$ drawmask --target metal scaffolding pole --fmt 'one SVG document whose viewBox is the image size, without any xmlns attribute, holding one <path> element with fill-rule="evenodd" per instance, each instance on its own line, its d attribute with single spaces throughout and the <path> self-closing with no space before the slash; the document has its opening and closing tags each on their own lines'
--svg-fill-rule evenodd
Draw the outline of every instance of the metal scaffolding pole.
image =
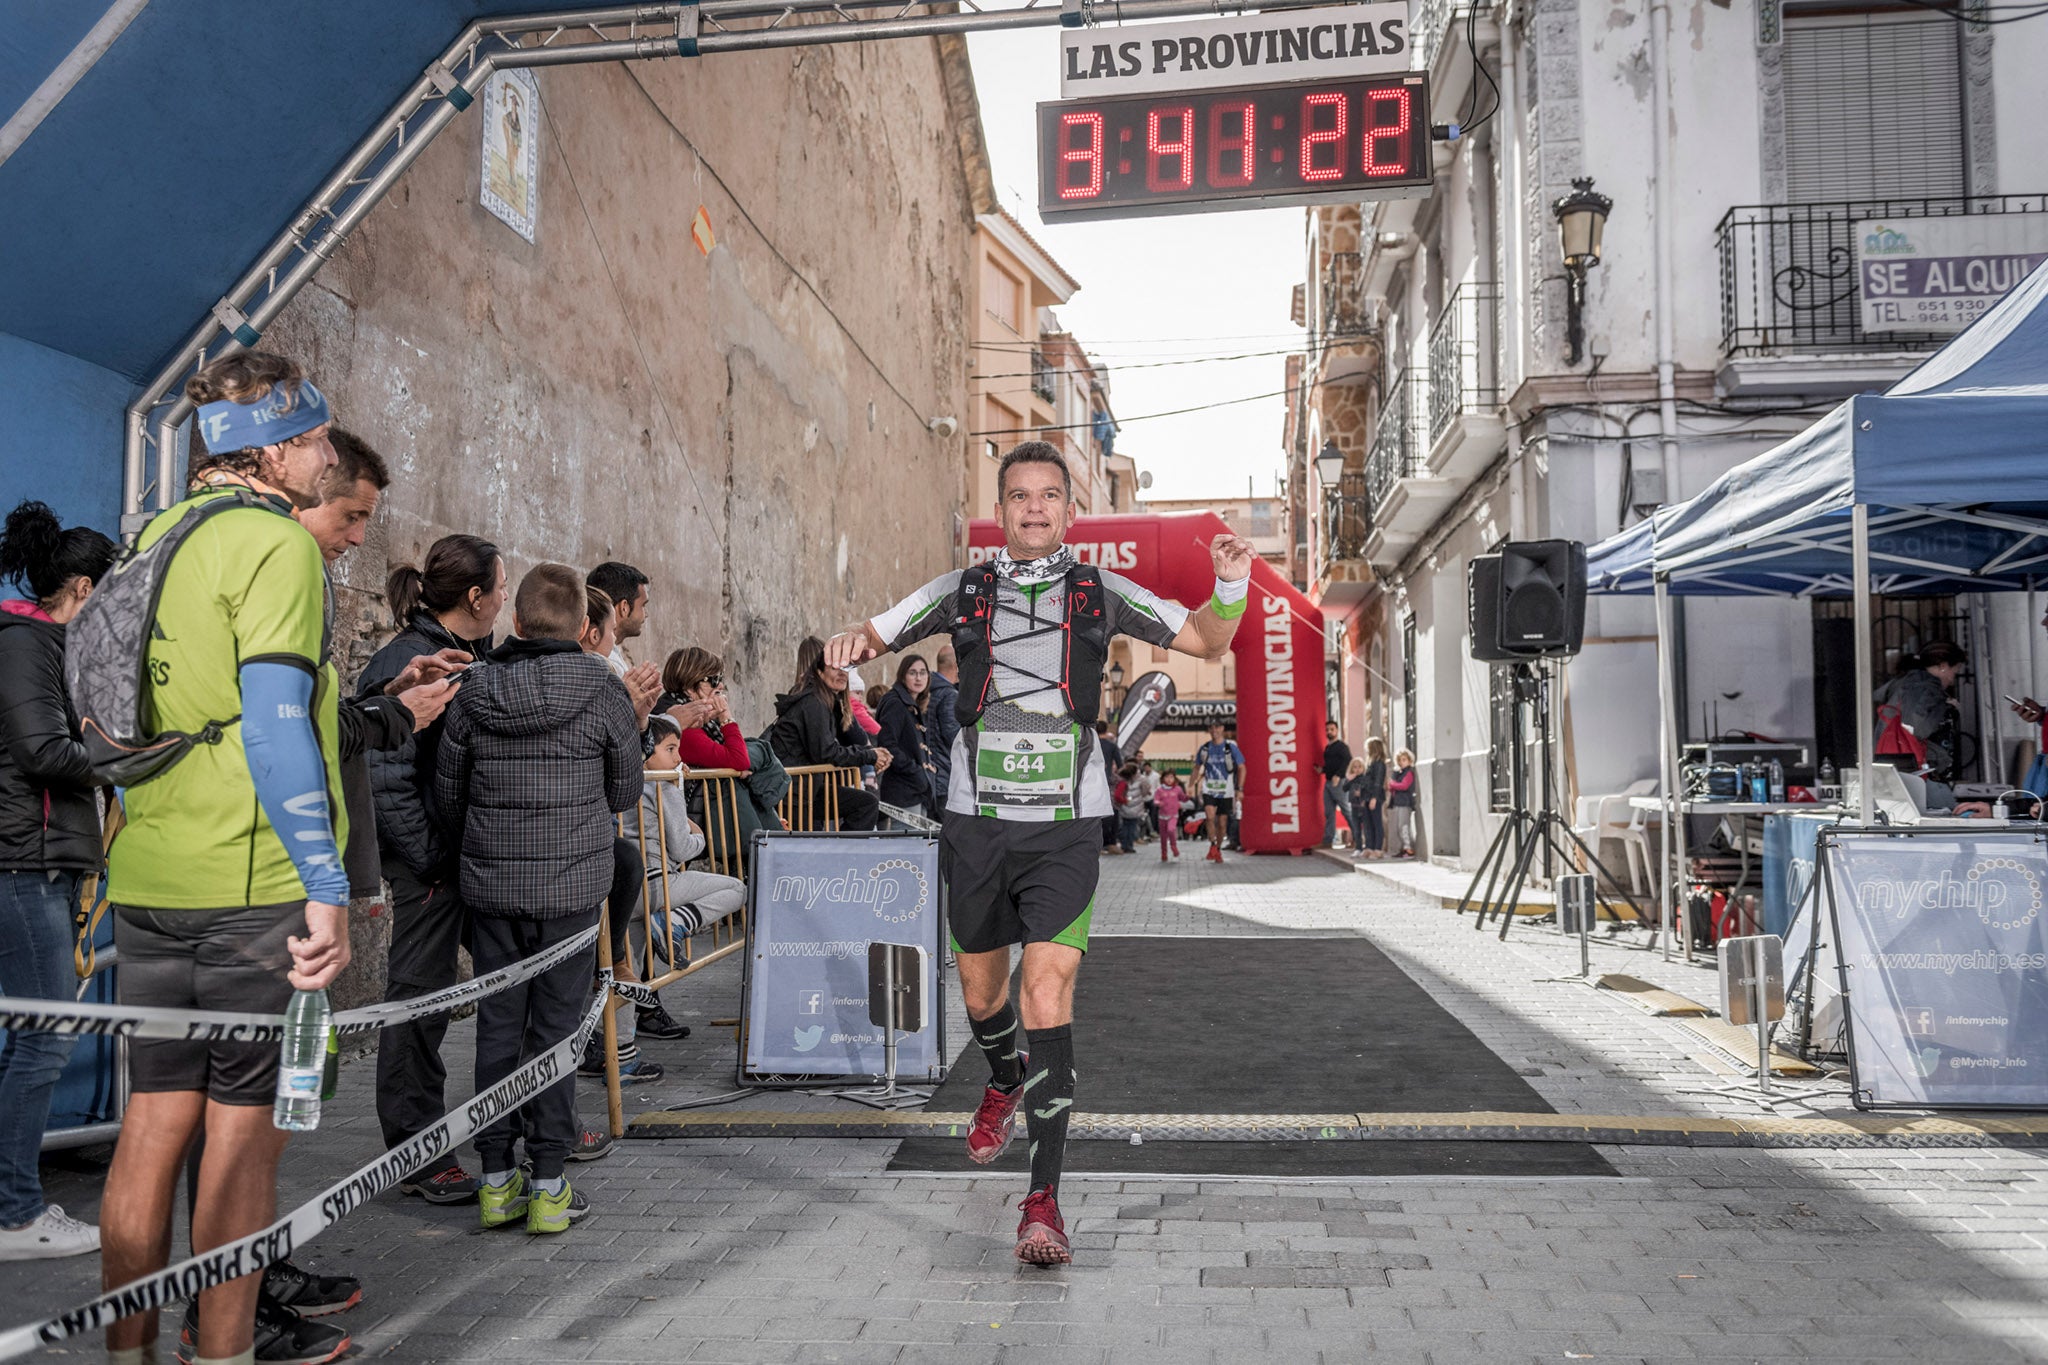
<svg viewBox="0 0 2048 1365">
<path fill-rule="evenodd" d="M 1100 15 L 1115 21 L 1294 10 L 1325 4 L 1329 0 L 1273 0 L 1254 6 L 1211 0 L 1125 0 L 1099 5 L 1092 0 L 1030 0 L 1010 5 L 944 0 L 862 7 L 823 0 L 709 0 L 705 3 L 646 4 L 479 20 L 465 28 L 322 184 L 293 220 L 225 294 L 128 404 L 124 423 L 123 534 L 137 533 L 148 519 L 147 500 L 160 509 L 176 502 L 174 436 L 194 406 L 183 395 L 184 380 L 207 363 L 258 344 L 264 329 L 343 244 L 433 138 L 470 105 L 492 71 L 708 55 L 719 53 L 1037 27 L 1091 27 Z M 154 453 L 155 481 L 147 485 Z"/>
</svg>

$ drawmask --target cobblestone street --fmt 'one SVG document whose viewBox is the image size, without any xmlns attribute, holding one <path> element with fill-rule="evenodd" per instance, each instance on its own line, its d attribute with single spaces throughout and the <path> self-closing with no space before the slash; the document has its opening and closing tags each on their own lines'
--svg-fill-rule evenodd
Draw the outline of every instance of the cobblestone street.
<svg viewBox="0 0 2048 1365">
<path fill-rule="evenodd" d="M 473 1208 L 434 1208 L 388 1195 L 300 1251 L 303 1264 L 361 1275 L 367 1297 L 347 1319 L 360 1357 L 406 1361 L 1000 1362 L 1481 1361 L 2048 1360 L 2048 1156 L 2038 1149 L 1784 1150 L 1601 1146 L 1618 1178 L 1322 1180 L 1071 1178 L 1062 1191 L 1077 1264 L 1048 1273 L 1011 1260 L 1017 1179 L 887 1174 L 892 1140 L 738 1138 L 623 1142 L 608 1160 L 571 1170 L 595 1211 L 567 1237 L 479 1232 Z M 1734 1071 L 1690 1032 L 1573 980 L 1578 949 L 1544 928 L 1518 924 L 1505 945 L 1458 916 L 1319 858 L 1159 862 L 1151 848 L 1104 862 L 1096 934 L 1368 936 L 1564 1113 L 1755 1113 L 1741 1099 L 1685 1092 L 1729 1081 Z M 670 1004 L 696 1031 L 684 1044 L 647 1044 L 672 1070 L 654 1095 L 628 1092 L 628 1114 L 730 1092 L 732 1035 L 708 1022 L 736 1010 L 737 974 L 720 964 Z M 366 1065 L 354 1062 L 322 1128 L 287 1157 L 284 1199 L 294 1204 L 376 1152 Z M 0 1296 L 13 1322 L 82 1300 L 97 1284 L 95 1260 L 0 1266 Z M 1600 944 L 1593 970 L 1627 972 L 1708 1001 L 1714 974 L 1637 948 Z M 50 1174 L 50 1196 L 84 1217 L 95 1214 L 105 1152 L 67 1155 Z M 453 1082 L 467 1075 L 471 1034 L 460 1024 L 447 1045 Z M 1847 1108 L 1840 1082 L 1809 1086 L 1815 1112 Z M 829 1104 L 809 1096 L 748 1097 L 747 1108 Z M 97 1343 L 79 1341 L 44 1357 L 97 1358 Z M 1201 1058 L 1188 1058 L 1190 1104 L 1199 1107 Z M 583 1114 L 602 1114 L 602 1091 L 584 1083 Z"/>
</svg>

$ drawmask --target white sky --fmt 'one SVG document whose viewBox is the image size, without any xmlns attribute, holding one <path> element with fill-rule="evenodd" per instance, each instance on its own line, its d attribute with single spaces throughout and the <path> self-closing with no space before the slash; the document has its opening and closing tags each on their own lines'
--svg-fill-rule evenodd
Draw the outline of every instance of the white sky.
<svg viewBox="0 0 2048 1365">
<path fill-rule="evenodd" d="M 1155 478 L 1149 498 L 1245 497 L 1248 476 L 1257 495 L 1269 496 L 1285 463 L 1281 439 L 1286 400 L 1277 396 L 1177 417 L 1132 422 L 1132 417 L 1279 391 L 1285 386 L 1284 352 L 1300 348 L 1303 333 L 1289 322 L 1291 288 L 1301 281 L 1304 210 L 1293 208 L 1044 225 L 1036 215 L 1036 103 L 1058 98 L 1058 28 L 970 34 L 968 42 L 997 191 L 1006 207 L 1083 287 L 1058 312 L 1065 327 L 1110 368 L 1113 404 L 1122 426 L 1116 448 Z M 1123 366 L 1198 356 L 1253 354 L 1257 358 L 1141 369 Z"/>
</svg>

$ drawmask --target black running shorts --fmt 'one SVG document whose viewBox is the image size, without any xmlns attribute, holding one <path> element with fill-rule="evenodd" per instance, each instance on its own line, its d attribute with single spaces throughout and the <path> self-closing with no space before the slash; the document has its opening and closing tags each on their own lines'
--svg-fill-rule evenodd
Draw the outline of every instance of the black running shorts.
<svg viewBox="0 0 2048 1365">
<path fill-rule="evenodd" d="M 286 939 L 307 934 L 303 900 L 278 905 L 214 910 L 153 910 L 116 906 L 115 939 L 119 957 L 117 996 L 120 1004 L 187 1011 L 204 1010 L 282 1015 L 294 994 L 287 975 L 292 963 Z M 273 1103 L 281 1048 L 275 1040 L 261 1043 L 132 1038 L 129 1044 L 130 1087 L 136 1093 L 198 1091 L 219 1104 L 252 1106 Z"/>
<path fill-rule="evenodd" d="M 940 843 L 940 868 L 947 887 L 949 924 L 956 952 L 987 952 L 1018 943 L 1057 942 L 1086 952 L 1102 843 L 1102 822 L 1095 818 L 1060 821 L 1016 821 L 946 812 Z"/>
</svg>

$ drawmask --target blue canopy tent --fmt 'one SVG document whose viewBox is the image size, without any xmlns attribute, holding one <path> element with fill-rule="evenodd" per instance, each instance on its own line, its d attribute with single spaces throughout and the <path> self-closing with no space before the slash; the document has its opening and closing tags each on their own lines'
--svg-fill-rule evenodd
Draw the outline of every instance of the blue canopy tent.
<svg viewBox="0 0 2048 1365">
<path fill-rule="evenodd" d="M 1871 595 L 2023 589 L 2048 571 L 2048 265 L 2043 265 L 1963 333 L 1883 394 L 1856 395 L 1796 436 L 1729 471 L 1695 497 L 1598 544 L 1588 552 L 1589 592 L 1655 594 L 1658 601 L 1663 780 L 1669 802 L 1677 772 L 1675 684 L 1670 674 L 1670 594 L 1853 596 L 1855 604 L 1860 767 L 1873 764 Z M 1865 783 L 1861 821 L 1872 820 L 1870 784 Z"/>
</svg>

